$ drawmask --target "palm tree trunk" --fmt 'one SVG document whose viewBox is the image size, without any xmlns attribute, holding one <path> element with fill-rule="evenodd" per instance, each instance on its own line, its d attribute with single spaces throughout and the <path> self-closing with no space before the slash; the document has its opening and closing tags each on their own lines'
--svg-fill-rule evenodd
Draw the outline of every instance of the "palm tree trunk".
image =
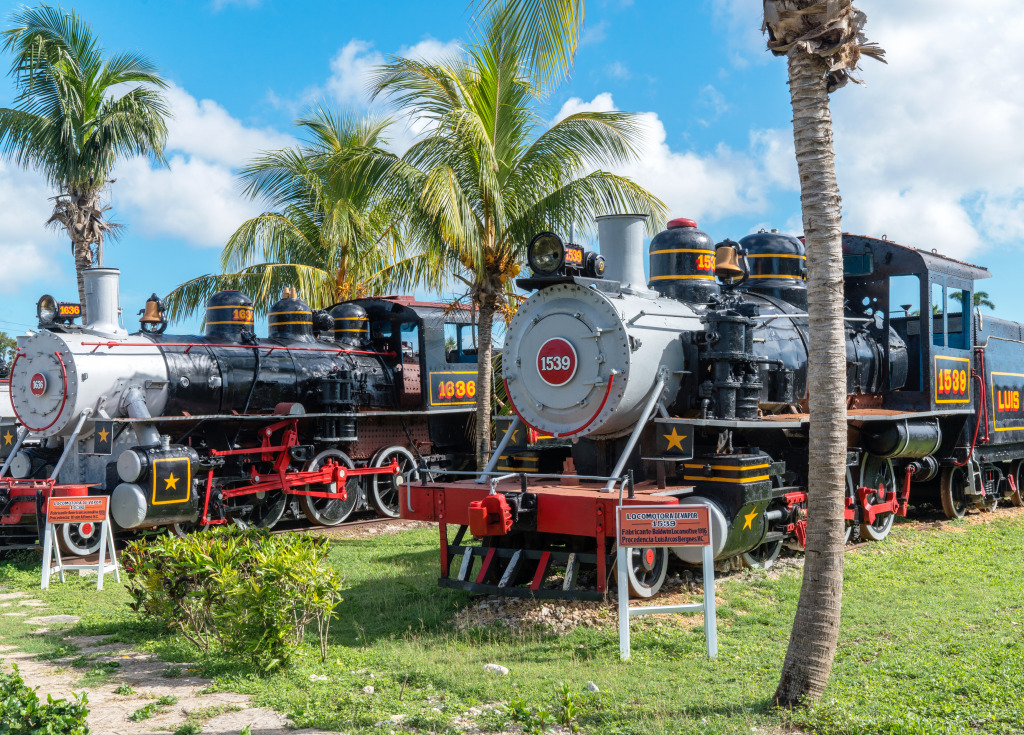
<svg viewBox="0 0 1024 735">
<path fill-rule="evenodd" d="M 490 445 L 491 395 L 492 369 L 492 327 L 495 308 L 495 297 L 491 292 L 485 292 L 479 307 L 479 340 L 477 349 L 478 373 L 476 392 L 476 458 L 477 470 L 485 468 Z"/>
<path fill-rule="evenodd" d="M 89 241 L 86 239 L 76 238 L 72 233 L 72 246 L 75 263 L 78 291 L 82 312 L 81 323 L 86 325 L 88 317 L 86 310 L 84 271 L 93 266 L 93 254 Z"/>
<path fill-rule="evenodd" d="M 836 179 L 828 96 L 826 85 L 827 64 L 796 46 L 787 56 L 808 268 L 808 307 L 810 334 L 808 373 L 810 416 L 807 543 L 802 586 L 791 637 L 775 699 L 780 706 L 790 707 L 821 696 L 827 684 L 839 636 L 843 578 L 845 468 L 847 444 L 846 407 L 846 356 L 843 314 L 843 273 L 839 191 Z"/>
</svg>

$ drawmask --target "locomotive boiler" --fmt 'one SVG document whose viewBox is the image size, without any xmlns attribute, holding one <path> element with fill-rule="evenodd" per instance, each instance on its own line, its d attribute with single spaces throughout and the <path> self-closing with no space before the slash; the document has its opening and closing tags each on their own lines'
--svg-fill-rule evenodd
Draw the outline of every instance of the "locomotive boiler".
<svg viewBox="0 0 1024 735">
<path fill-rule="evenodd" d="M 358 300 L 337 305 L 329 311 L 311 309 L 293 290 L 269 309 L 267 338 L 256 337 L 252 301 L 239 291 L 222 291 L 208 301 L 203 335 L 166 335 L 161 301 L 151 297 L 137 334 L 129 334 L 121 325 L 116 268 L 94 268 L 86 272 L 86 324 L 78 325 L 57 311 L 61 306 L 48 296 L 39 301 L 40 331 L 20 339 L 8 386 L 19 429 L 0 471 L 0 531 L 22 530 L 39 516 L 40 501 L 53 494 L 109 493 L 112 520 L 123 530 L 169 525 L 180 530 L 230 521 L 270 528 L 287 514 L 322 525 L 340 524 L 361 502 L 390 517 L 398 516 L 396 482 L 417 467 L 456 464 L 466 444 L 464 426 L 475 384 L 475 352 L 461 332 L 472 329 L 467 314 L 403 297 Z M 61 545 L 75 553 L 88 553 L 99 540 L 91 523 L 62 527 Z M 447 395 L 448 380 L 463 387 Z M 455 334 L 454 350 L 444 343 Z"/>
<path fill-rule="evenodd" d="M 807 359 L 815 341 L 808 325 L 804 242 L 769 230 L 717 244 L 691 220 L 677 218 L 651 240 L 644 270 L 643 216 L 615 215 L 597 219 L 604 275 L 580 267 L 593 256 L 549 232 L 534 237 L 528 256 L 533 274 L 518 283 L 531 293 L 508 326 L 503 355 L 504 380 L 517 425 L 572 441 L 572 459 L 562 476 L 528 483 L 487 471 L 478 481 L 429 488 L 445 517 L 426 509 L 405 515 L 461 526 L 455 543 L 442 543 L 442 585 L 500 594 L 582 597 L 605 593 L 613 560 L 615 506 L 625 504 L 705 505 L 709 510 L 715 559 L 739 557 L 749 566 L 768 567 L 786 545 L 801 549 L 807 536 Z M 1014 401 L 1024 382 L 1009 366 L 1024 359 L 1021 325 L 972 314 L 973 281 L 990 276 L 985 269 L 881 239 L 844 235 L 846 374 L 836 378 L 848 404 L 846 538 L 877 540 L 887 537 L 896 515 L 906 514 L 913 484 L 915 498 L 940 500 L 948 515 L 962 515 L 970 506 L 990 510 L 1001 497 L 1020 503 L 1019 479 L 1023 446 L 1024 408 Z M 658 590 L 669 566 L 667 549 L 632 549 L 631 593 L 647 596 Z M 677 547 L 673 553 L 688 563 L 700 563 L 700 548 Z M 425 507 L 416 487 L 408 488 L 412 508 Z M 463 541 L 466 529 L 483 540 L 478 548 Z M 590 589 L 584 589 L 582 566 L 589 567 Z"/>
</svg>

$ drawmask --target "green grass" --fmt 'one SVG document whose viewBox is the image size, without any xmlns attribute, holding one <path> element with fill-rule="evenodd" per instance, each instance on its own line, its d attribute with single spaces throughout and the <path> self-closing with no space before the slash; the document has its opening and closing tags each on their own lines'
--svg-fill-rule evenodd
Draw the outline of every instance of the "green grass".
<svg viewBox="0 0 1024 735">
<path fill-rule="evenodd" d="M 74 634 L 109 634 L 172 663 L 191 662 L 196 674 L 214 679 L 210 688 L 250 694 L 255 704 L 290 714 L 298 726 L 366 733 L 399 731 L 454 732 L 469 707 L 492 705 L 470 719 L 496 731 L 515 720 L 525 729 L 542 729 L 546 722 L 573 721 L 585 733 L 632 735 L 743 733 L 790 724 L 824 735 L 875 733 L 1007 734 L 1024 732 L 1024 591 L 1020 570 L 1024 552 L 1024 516 L 975 525 L 959 523 L 940 531 L 917 531 L 910 522 L 898 525 L 886 543 L 862 546 L 847 555 L 842 634 L 831 680 L 822 702 L 814 709 L 781 714 L 768 707 L 784 656 L 799 590 L 800 573 L 734 575 L 719 581 L 719 659 L 710 662 L 703 656 L 703 631 L 690 616 L 634 619 L 632 660 L 620 663 L 616 630 L 578 629 L 566 635 L 517 634 L 498 626 L 466 633 L 453 631 L 450 618 L 468 601 L 466 594 L 438 588 L 435 529 L 335 542 L 329 561 L 346 577 L 345 597 L 331 631 L 327 663 L 321 663 L 314 641 L 305 646 L 289 669 L 267 676 L 212 652 L 204 654 L 182 639 L 137 618 L 126 606 L 127 594 L 114 583 L 99 595 L 86 578 L 38 591 L 38 565 L 28 560 L 0 565 L 0 585 L 29 591 L 55 611 L 83 615 Z M 29 635 L 33 626 L 5 621 L 0 640 L 53 659 L 77 655 L 53 637 Z M 493 661 L 511 670 L 504 678 L 482 673 L 482 667 Z M 585 691 L 589 680 L 601 687 L 597 695 Z M 400 726 L 389 720 L 392 715 L 406 715 Z"/>
</svg>

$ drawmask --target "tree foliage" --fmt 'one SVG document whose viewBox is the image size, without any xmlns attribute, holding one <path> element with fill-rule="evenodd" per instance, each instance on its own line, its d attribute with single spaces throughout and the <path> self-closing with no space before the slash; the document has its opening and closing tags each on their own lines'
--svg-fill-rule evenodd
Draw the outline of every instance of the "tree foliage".
<svg viewBox="0 0 1024 735">
<path fill-rule="evenodd" d="M 504 8 L 494 11 L 477 39 L 456 57 L 433 62 L 397 57 L 378 70 L 373 81 L 374 97 L 387 97 L 402 113 L 425 124 L 431 133 L 411 147 L 400 160 L 380 158 L 369 165 L 387 168 L 395 195 L 411 203 L 409 239 L 434 263 L 446 264 L 480 313 L 480 374 L 477 391 L 477 461 L 487 449 L 490 408 L 491 325 L 495 313 L 511 314 L 516 304 L 512 286 L 532 235 L 545 230 L 587 230 L 595 215 L 624 212 L 647 213 L 653 226 L 665 218 L 663 202 L 631 180 L 601 168 L 635 160 L 642 131 L 634 115 L 622 112 L 580 112 L 548 126 L 538 111 L 543 93 L 532 79 L 533 43 L 522 27 L 510 21 Z"/>
<path fill-rule="evenodd" d="M 84 305 L 84 286 L 80 272 L 91 265 L 95 254 L 101 261 L 105 235 L 116 233 L 118 225 L 106 220 L 99 198 L 119 158 L 144 154 L 163 164 L 169 109 L 159 89 L 167 86 L 147 57 L 135 52 L 116 53 L 108 57 L 88 24 L 76 12 L 45 6 L 21 9 L 10 17 L 10 26 L 2 35 L 2 49 L 12 55 L 10 75 L 16 91 L 13 107 L 0 109 L 0 154 L 19 165 L 40 171 L 57 193 L 53 212 L 48 224 L 68 232 L 78 273 L 80 299 Z"/>
<path fill-rule="evenodd" d="M 398 157 L 384 149 L 389 121 L 370 117 L 361 118 L 319 105 L 296 122 L 304 141 L 292 148 L 266 152 L 249 162 L 239 174 L 244 194 L 267 205 L 268 210 L 244 222 L 229 239 L 221 256 L 222 274 L 203 275 L 176 288 L 166 299 L 171 317 L 180 318 L 201 311 L 209 296 L 222 289 L 240 290 L 252 298 L 258 314 L 265 314 L 287 286 L 295 286 L 311 307 L 322 307 L 350 298 L 405 288 L 419 282 L 438 288 L 441 280 L 430 270 L 428 261 L 407 251 L 402 223 L 407 206 L 382 180 L 388 169 L 365 162 L 396 161 Z"/>
</svg>

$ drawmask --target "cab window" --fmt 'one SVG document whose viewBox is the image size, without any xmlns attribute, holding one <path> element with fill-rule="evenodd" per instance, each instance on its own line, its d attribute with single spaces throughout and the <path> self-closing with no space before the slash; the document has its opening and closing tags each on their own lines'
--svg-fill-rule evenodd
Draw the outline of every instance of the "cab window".
<svg viewBox="0 0 1024 735">
<path fill-rule="evenodd" d="M 444 335 L 446 362 L 451 363 L 477 363 L 477 325 L 467 324 L 444 323 Z"/>
<path fill-rule="evenodd" d="M 969 349 L 970 335 L 972 296 L 970 291 L 950 288 L 948 292 L 947 307 L 947 335 L 948 347 L 965 350 Z"/>
</svg>

